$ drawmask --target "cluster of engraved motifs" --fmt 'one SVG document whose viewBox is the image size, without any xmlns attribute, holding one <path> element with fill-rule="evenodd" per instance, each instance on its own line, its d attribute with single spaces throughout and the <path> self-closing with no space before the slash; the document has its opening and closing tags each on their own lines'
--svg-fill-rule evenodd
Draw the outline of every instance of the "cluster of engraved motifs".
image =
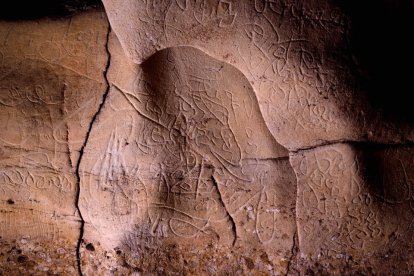
<svg viewBox="0 0 414 276">
<path fill-rule="evenodd" d="M 92 140 L 90 147 L 102 154 L 91 157 L 89 152 L 90 176 L 85 173 L 85 181 L 89 182 L 89 191 L 83 194 L 89 214 L 90 222 L 93 228 L 110 237 L 118 225 L 122 234 L 128 237 L 127 231 L 147 231 L 146 235 L 193 241 L 194 238 L 220 240 L 226 243 L 234 243 L 240 239 L 246 241 L 252 240 L 266 246 L 279 239 L 292 240 L 290 230 L 280 230 L 277 225 L 294 225 L 292 210 L 294 206 L 294 178 L 286 158 L 281 160 L 260 158 L 260 142 L 270 138 L 258 130 L 254 122 L 262 120 L 254 95 L 246 80 L 239 74 L 238 86 L 227 80 L 232 71 L 217 61 L 212 61 L 195 49 L 187 48 L 178 48 L 160 52 L 151 63 L 163 62 L 163 72 L 152 72 L 151 78 L 146 76 L 145 70 L 136 77 L 130 90 L 115 84 L 111 90 L 99 121 L 103 122 L 93 130 L 101 134 Z M 205 63 L 195 64 L 189 61 L 189 57 L 196 55 Z M 99 143 L 107 145 L 101 151 L 97 149 Z"/>
</svg>

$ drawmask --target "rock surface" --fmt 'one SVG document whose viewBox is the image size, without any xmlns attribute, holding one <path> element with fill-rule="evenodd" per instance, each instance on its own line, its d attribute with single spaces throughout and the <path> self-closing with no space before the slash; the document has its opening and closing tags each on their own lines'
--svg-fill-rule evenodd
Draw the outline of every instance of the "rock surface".
<svg viewBox="0 0 414 276">
<path fill-rule="evenodd" d="M 84 251 L 86 258 L 109 251 L 116 257 L 119 265 L 128 264 L 131 268 L 143 271 L 210 272 L 245 272 L 251 270 L 267 273 L 273 270 L 286 272 L 295 233 L 295 175 L 289 163 L 287 150 L 277 144 L 265 126 L 253 91 L 246 78 L 232 66 L 215 60 L 195 48 L 179 47 L 163 50 L 144 63 L 142 67 L 128 61 L 114 35 L 110 42 L 111 62 L 109 76 L 111 89 L 91 132 L 81 163 L 81 211 L 85 219 L 84 243 L 98 244 L 100 250 Z M 170 255 L 189 263 L 167 261 Z M 248 259 L 247 268 L 239 264 L 244 257 Z M 88 270 L 86 265 L 85 272 L 96 273 Z M 159 254 L 158 258 L 153 257 L 154 253 Z M 117 266 L 110 264 L 112 270 Z"/>
<path fill-rule="evenodd" d="M 413 270 L 413 236 L 412 231 L 414 215 L 412 190 L 413 168 L 413 147 L 399 146 L 382 146 L 357 143 L 345 143 L 329 145 L 310 150 L 298 152 L 291 155 L 291 162 L 298 179 L 298 194 L 296 206 L 300 256 L 300 261 L 304 267 L 310 266 L 315 272 L 344 274 L 354 271 L 367 274 L 382 274 L 403 273 Z"/>
<path fill-rule="evenodd" d="M 293 150 L 322 144 L 327 141 L 360 140 L 384 143 L 399 143 L 414 139 L 412 124 L 391 120 L 371 105 L 357 69 L 359 65 L 349 41 L 352 31 L 353 22 L 342 6 L 334 1 L 316 0 L 301 2 L 275 0 L 233 1 L 222 0 L 170 1 L 103 0 L 110 23 L 130 59 L 139 64 L 161 49 L 183 45 L 187 45 L 200 49 L 217 59 L 233 65 L 244 74 L 251 84 L 257 96 L 261 112 L 270 131 L 277 141 L 288 149 Z M 411 58 L 408 50 L 402 58 Z M 387 72 L 397 69 L 387 67 Z"/>
<path fill-rule="evenodd" d="M 12 22 L 0 22 L 0 123 L 2 131 L 0 137 L 0 274 L 10 275 L 54 272 L 73 275 L 78 272 L 76 250 L 80 232 L 81 220 L 76 207 L 78 188 L 76 169 L 79 158 L 79 154 L 93 116 L 107 87 L 103 75 L 107 59 L 105 47 L 108 29 L 107 20 L 103 12 L 88 12 L 69 19 L 56 20 L 44 19 L 36 21 Z"/>
<path fill-rule="evenodd" d="M 413 187 L 414 171 L 414 117 L 405 91 L 411 76 L 399 64 L 410 64 L 412 44 L 404 39 L 414 18 L 414 8 L 403 1 L 368 1 L 364 3 L 316 0 L 306 2 L 269 0 L 240 1 L 218 0 L 173 0 L 169 1 L 103 0 L 106 14 L 98 9 L 53 19 L 22 15 L 19 19 L 38 18 L 30 21 L 0 21 L 0 121 L 3 131 L 0 137 L 0 274 L 43 275 L 47 274 L 122 275 L 154 274 L 211 275 L 411 274 L 414 270 L 413 241 L 414 203 Z M 97 4 L 89 0 L 77 6 L 78 1 L 63 1 L 55 4 L 68 13 Z M 387 39 L 381 39 L 383 31 L 387 31 Z M 389 23 L 377 23 L 389 18 Z"/>
</svg>

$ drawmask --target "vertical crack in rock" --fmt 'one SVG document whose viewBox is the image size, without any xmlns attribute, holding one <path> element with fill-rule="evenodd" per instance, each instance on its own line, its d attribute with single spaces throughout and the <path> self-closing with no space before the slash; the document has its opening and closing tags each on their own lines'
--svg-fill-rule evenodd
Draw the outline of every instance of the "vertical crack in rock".
<svg viewBox="0 0 414 276">
<path fill-rule="evenodd" d="M 102 100 L 99 105 L 98 109 L 92 118 L 83 144 L 80 150 L 80 153 L 76 167 L 76 171 L 75 172 L 77 180 L 77 192 L 75 204 L 79 214 L 81 226 L 80 224 L 80 231 L 76 249 L 77 262 L 79 275 L 83 275 L 81 265 L 81 256 L 80 249 L 83 237 L 84 231 L 84 226 L 85 222 L 81 212 L 79 204 L 81 187 L 80 184 L 80 166 L 84 152 L 85 147 L 89 139 L 90 134 L 92 129 L 92 127 L 101 111 L 108 95 L 111 86 L 108 80 L 108 71 L 110 66 L 111 56 L 109 49 L 109 38 L 111 31 L 111 27 L 108 21 L 108 31 L 107 31 L 105 47 L 108 58 L 105 68 L 103 72 L 104 80 L 106 84 L 106 89 L 102 97 Z"/>
<path fill-rule="evenodd" d="M 70 167 L 71 168 L 73 169 L 74 164 L 73 164 L 71 156 L 71 150 L 69 140 L 69 125 L 67 120 L 64 120 L 65 127 L 66 131 L 66 139 L 67 143 L 66 146 L 68 154 L 69 163 Z M 63 86 L 62 90 L 62 94 L 63 104 L 61 108 L 62 110 L 62 117 L 63 117 L 67 114 L 66 105 L 66 99 L 67 101 L 66 89 L 67 87 L 66 82 Z"/>
<path fill-rule="evenodd" d="M 288 262 L 287 270 L 286 275 L 290 275 L 291 271 L 297 269 L 292 266 L 297 265 L 297 259 L 296 262 L 292 262 L 293 258 L 297 257 L 298 252 L 300 249 L 299 238 L 298 234 L 299 228 L 298 224 L 297 211 L 298 193 L 298 189 L 299 179 L 297 175 L 293 165 L 291 161 L 291 155 L 295 152 L 289 151 L 289 163 L 294 172 L 296 180 L 296 198 L 295 203 L 296 201 L 294 214 L 295 216 L 295 232 L 293 236 L 293 242 L 291 250 L 291 255 Z"/>
<path fill-rule="evenodd" d="M 220 202 L 223 206 L 223 207 L 227 214 L 229 218 L 230 223 L 234 238 L 233 239 L 232 246 L 235 246 L 237 239 L 237 233 L 236 224 L 233 217 L 231 215 L 227 209 L 226 205 L 225 204 L 217 182 L 213 175 L 211 175 L 211 179 L 213 183 L 213 184 L 216 188 L 218 193 Z"/>
<path fill-rule="evenodd" d="M 297 257 L 298 249 L 298 234 L 297 223 L 296 225 L 296 229 L 293 238 L 293 244 L 291 250 L 291 255 L 288 262 L 286 275 L 290 275 L 291 273 L 292 272 L 296 270 L 296 269 L 294 266 L 296 262 L 293 261 L 293 258 Z M 295 220 L 297 221 L 296 217 Z"/>
</svg>

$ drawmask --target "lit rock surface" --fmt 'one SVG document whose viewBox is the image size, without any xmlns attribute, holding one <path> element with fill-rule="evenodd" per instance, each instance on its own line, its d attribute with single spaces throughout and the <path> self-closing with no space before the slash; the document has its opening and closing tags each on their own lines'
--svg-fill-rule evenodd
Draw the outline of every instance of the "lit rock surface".
<svg viewBox="0 0 414 276">
<path fill-rule="evenodd" d="M 360 3 L 322 0 L 298 1 L 156 0 L 103 0 L 105 11 L 99 10 L 69 14 L 97 4 L 93 1 L 68 0 L 56 5 L 62 8 L 61 18 L 0 22 L 0 150 L 0 274 L 11 275 L 77 274 L 94 275 L 222 275 L 409 274 L 414 272 L 413 239 L 414 206 L 413 183 L 414 114 L 409 99 L 411 72 L 401 69 L 411 64 L 413 44 L 407 41 L 414 16 L 414 7 L 407 1 L 375 1 Z"/>
<path fill-rule="evenodd" d="M 305 2 L 256 0 L 252 1 L 201 0 L 193 1 L 182 0 L 167 1 L 103 0 L 110 23 L 130 59 L 137 63 L 141 63 L 159 50 L 180 45 L 188 45 L 202 50 L 213 57 L 233 65 L 244 74 L 251 84 L 257 96 L 261 112 L 270 131 L 279 143 L 291 150 L 322 144 L 326 141 L 351 140 L 365 140 L 386 143 L 396 143 L 414 139 L 413 126 L 389 120 L 368 104 L 368 99 L 358 78 L 357 62 L 349 44 L 352 23 L 342 7 L 332 1 L 314 0 Z"/>
<path fill-rule="evenodd" d="M 84 241 L 94 245 L 94 251 L 86 250 L 82 252 L 85 273 L 95 273 L 92 260 L 105 261 L 104 252 L 110 251 L 115 260 L 106 266 L 117 272 L 134 269 L 142 271 L 189 273 L 246 273 L 252 270 L 265 273 L 286 272 L 291 257 L 295 234 L 295 201 L 296 179 L 288 159 L 287 150 L 277 144 L 265 125 L 254 93 L 246 78 L 232 66 L 216 60 L 196 49 L 188 47 L 177 47 L 161 51 L 140 66 L 128 61 L 116 39 L 113 35 L 110 43 L 111 61 L 109 76 L 111 89 L 93 127 L 81 163 L 81 183 L 80 204 L 85 223 Z M 107 270 L 97 264 L 98 272 Z M 170 257 L 178 260 L 170 263 Z"/>
<path fill-rule="evenodd" d="M 76 250 L 80 231 L 80 219 L 76 206 L 78 186 L 76 168 L 81 148 L 93 116 L 106 89 L 103 73 L 107 60 L 105 47 L 108 28 L 105 14 L 101 12 L 90 12 L 69 19 L 14 22 L 0 22 L 0 29 L 0 145 L 0 274 L 8 275 L 55 272 L 70 275 L 77 274 Z"/>
</svg>

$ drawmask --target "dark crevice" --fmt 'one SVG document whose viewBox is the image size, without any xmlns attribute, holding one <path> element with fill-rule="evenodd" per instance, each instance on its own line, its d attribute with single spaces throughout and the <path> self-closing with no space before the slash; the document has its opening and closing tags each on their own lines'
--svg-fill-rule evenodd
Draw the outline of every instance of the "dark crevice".
<svg viewBox="0 0 414 276">
<path fill-rule="evenodd" d="M 19 20 L 34 20 L 44 18 L 60 19 L 65 17 L 69 17 L 80 12 L 98 9 L 104 9 L 100 0 L 62 0 L 58 1 L 54 0 L 41 0 L 37 1 L 29 0 L 16 0 L 14 1 L 3 1 L 0 5 L 0 20 L 8 20 L 12 21 Z"/>
<path fill-rule="evenodd" d="M 259 158 L 242 158 L 240 161 L 271 161 L 277 162 L 278 161 L 284 161 L 289 160 L 289 156 L 281 156 L 279 157 L 275 157 Z"/>
<path fill-rule="evenodd" d="M 293 244 L 291 250 L 291 255 L 288 262 L 286 275 L 290 275 L 295 272 L 297 272 L 296 265 L 296 260 L 299 247 L 298 244 L 298 230 L 296 225 L 296 229 L 293 238 Z"/>
<path fill-rule="evenodd" d="M 414 141 L 407 140 L 407 141 L 400 143 L 383 143 L 367 141 L 361 141 L 342 139 L 340 140 L 324 141 L 316 145 L 309 146 L 300 148 L 293 150 L 288 151 L 292 154 L 294 154 L 299 153 L 303 151 L 308 151 L 313 150 L 317 148 L 322 147 L 338 144 L 347 144 L 357 146 L 366 146 L 387 147 L 414 147 Z"/>
<path fill-rule="evenodd" d="M 299 239 L 298 234 L 299 229 L 297 213 L 298 197 L 298 186 L 299 180 L 296 173 L 294 173 L 296 181 L 295 202 L 295 209 L 294 213 L 295 223 L 295 231 L 293 237 L 293 242 L 291 250 L 291 255 L 288 262 L 287 270 L 286 275 L 299 274 L 297 270 L 297 256 L 300 249 Z M 295 171 L 290 158 L 289 159 L 290 167 L 291 167 L 293 171 Z"/>
<path fill-rule="evenodd" d="M 84 153 L 85 147 L 89 139 L 91 132 L 93 126 L 104 105 L 110 89 L 110 84 L 108 80 L 108 71 L 110 66 L 111 56 L 109 49 L 109 38 L 111 31 L 110 25 L 108 21 L 108 29 L 107 33 L 105 46 L 106 52 L 108 57 L 104 72 L 103 71 L 104 78 L 106 85 L 106 89 L 103 95 L 102 100 L 99 106 L 97 111 L 92 118 L 83 144 L 80 150 L 80 153 L 76 167 L 77 188 L 77 192 L 75 204 L 78 211 L 79 216 L 81 220 L 80 223 L 80 232 L 76 250 L 77 262 L 79 275 L 83 275 L 81 265 L 81 255 L 80 250 L 83 239 L 85 222 L 81 212 L 79 204 L 81 187 L 80 186 L 80 166 L 82 158 Z"/>
<path fill-rule="evenodd" d="M 212 174 L 211 179 L 213 183 L 216 188 L 219 195 L 219 200 L 221 205 L 223 205 L 223 207 L 225 210 L 227 215 L 228 215 L 232 230 L 234 237 L 232 244 L 232 246 L 235 246 L 238 236 L 237 235 L 236 223 L 235 223 L 234 219 L 229 212 L 225 204 L 217 182 L 213 175 Z"/>
</svg>

